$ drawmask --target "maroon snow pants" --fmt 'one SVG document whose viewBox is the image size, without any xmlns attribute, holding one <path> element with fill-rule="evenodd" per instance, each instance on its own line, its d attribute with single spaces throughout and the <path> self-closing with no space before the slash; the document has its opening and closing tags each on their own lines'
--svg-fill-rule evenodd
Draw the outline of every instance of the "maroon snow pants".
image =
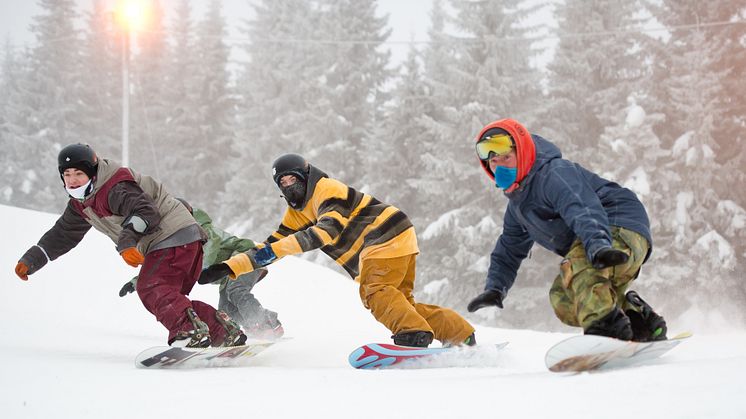
<svg viewBox="0 0 746 419">
<path fill-rule="evenodd" d="M 136 287 L 137 292 L 143 304 L 148 311 L 155 315 L 156 319 L 169 330 L 168 343 L 171 344 L 178 332 L 192 330 L 193 326 L 186 313 L 187 308 L 192 307 L 201 320 L 208 324 L 212 343 L 219 344 L 225 339 L 226 331 L 218 322 L 215 315 L 216 309 L 206 303 L 195 300 L 191 301 L 186 297 L 190 292 L 198 279 L 202 268 L 202 245 L 198 240 L 189 244 L 157 250 L 147 254 L 141 267 Z"/>
</svg>

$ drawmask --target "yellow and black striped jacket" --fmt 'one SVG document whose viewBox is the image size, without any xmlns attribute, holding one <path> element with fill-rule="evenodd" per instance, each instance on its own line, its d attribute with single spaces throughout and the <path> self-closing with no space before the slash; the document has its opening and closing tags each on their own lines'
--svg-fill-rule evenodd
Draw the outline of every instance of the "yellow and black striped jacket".
<svg viewBox="0 0 746 419">
<path fill-rule="evenodd" d="M 395 207 L 381 202 L 367 194 L 357 191 L 337 180 L 326 177 L 324 173 L 312 166 L 310 172 L 308 187 L 309 192 L 302 208 L 298 210 L 288 207 L 279 228 L 267 238 L 266 242 L 270 244 L 278 259 L 288 255 L 297 254 L 319 248 L 337 262 L 354 278 L 358 276 L 360 260 L 367 258 L 390 258 L 419 253 L 414 227 L 406 215 Z M 236 276 L 240 275 L 253 269 L 249 258 L 244 254 L 239 254 L 226 261 Z"/>
<path fill-rule="evenodd" d="M 278 258 L 319 248 L 337 262 L 354 278 L 359 274 L 359 259 L 368 257 L 389 258 L 418 253 L 415 231 L 408 217 L 401 211 L 395 207 L 381 202 L 369 195 L 358 191 L 334 179 L 323 177 L 316 182 L 311 195 L 302 210 L 296 210 L 288 207 L 280 226 L 267 240 Z"/>
</svg>

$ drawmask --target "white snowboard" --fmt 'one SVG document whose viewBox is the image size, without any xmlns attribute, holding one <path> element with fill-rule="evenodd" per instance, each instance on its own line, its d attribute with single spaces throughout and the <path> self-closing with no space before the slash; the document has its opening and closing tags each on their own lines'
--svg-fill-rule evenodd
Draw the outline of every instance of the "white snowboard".
<svg viewBox="0 0 746 419">
<path fill-rule="evenodd" d="M 692 334 L 687 332 L 666 340 L 650 342 L 643 342 L 625 341 L 607 337 L 592 335 L 585 335 L 573 336 L 558 343 L 548 350 L 545 359 L 545 364 L 550 371 L 557 372 L 579 372 L 592 370 L 620 368 L 644 363 L 660 357 L 675 347 Z"/>
<path fill-rule="evenodd" d="M 164 346 L 148 348 L 136 356 L 135 363 L 137 368 L 157 369 L 172 368 L 195 368 L 244 366 L 252 363 L 254 356 L 276 343 L 271 341 L 262 341 L 234 347 L 222 348 L 187 348 Z"/>
</svg>

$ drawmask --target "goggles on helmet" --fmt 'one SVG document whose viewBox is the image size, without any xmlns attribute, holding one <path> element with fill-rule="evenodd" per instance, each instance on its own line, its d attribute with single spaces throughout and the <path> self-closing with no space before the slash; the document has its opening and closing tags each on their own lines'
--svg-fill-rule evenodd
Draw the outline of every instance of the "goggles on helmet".
<svg viewBox="0 0 746 419">
<path fill-rule="evenodd" d="M 513 147 L 513 143 L 511 137 L 505 134 L 497 134 L 492 136 L 481 138 L 476 144 L 476 150 L 478 157 L 482 160 L 488 160 L 490 156 L 490 153 L 494 153 L 498 155 L 504 155 L 509 154 Z"/>
</svg>

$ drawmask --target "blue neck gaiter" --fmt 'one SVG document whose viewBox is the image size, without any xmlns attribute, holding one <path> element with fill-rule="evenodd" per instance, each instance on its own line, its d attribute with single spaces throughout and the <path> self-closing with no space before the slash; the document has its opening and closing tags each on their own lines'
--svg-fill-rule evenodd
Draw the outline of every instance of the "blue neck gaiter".
<svg viewBox="0 0 746 419">
<path fill-rule="evenodd" d="M 501 166 L 497 166 L 494 173 L 495 180 L 496 186 L 504 190 L 508 188 L 515 182 L 517 175 L 517 168 L 510 168 Z"/>
</svg>

